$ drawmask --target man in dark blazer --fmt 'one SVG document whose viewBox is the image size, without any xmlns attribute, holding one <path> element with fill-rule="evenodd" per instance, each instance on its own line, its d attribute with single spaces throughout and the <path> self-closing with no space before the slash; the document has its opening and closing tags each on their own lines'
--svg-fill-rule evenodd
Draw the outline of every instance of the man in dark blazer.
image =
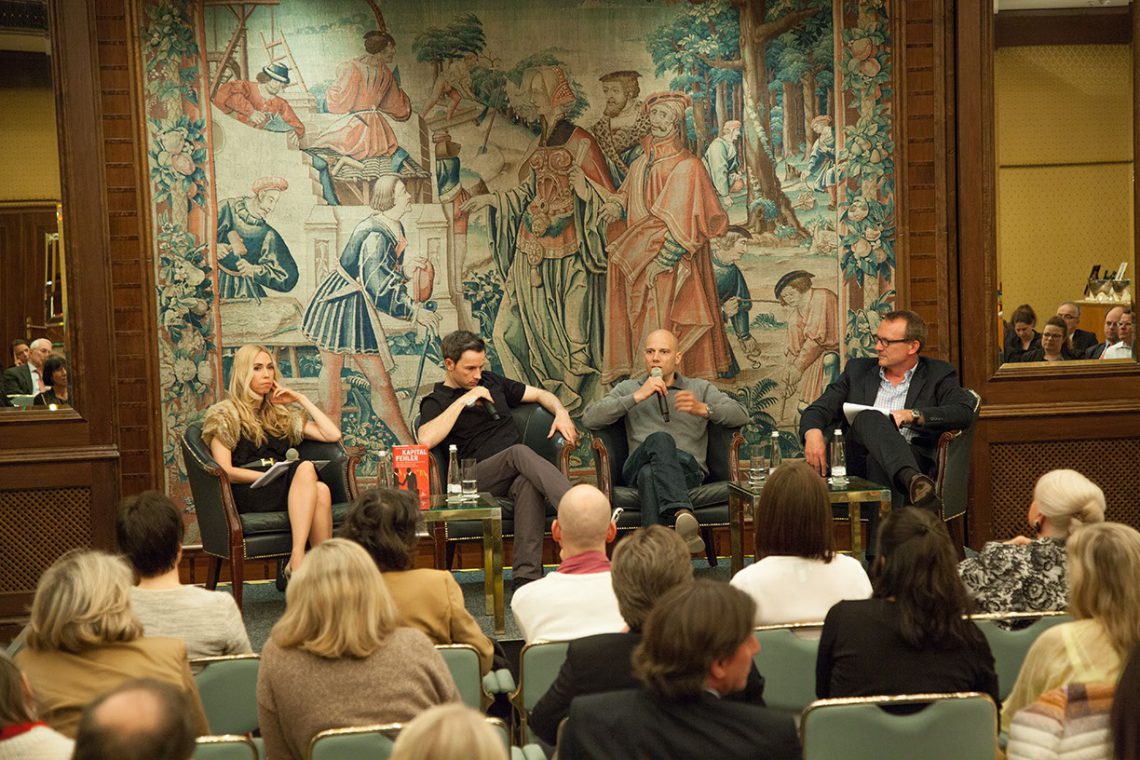
<svg viewBox="0 0 1140 760">
<path fill-rule="evenodd" d="M 942 431 L 969 427 L 973 420 L 974 398 L 959 385 L 956 370 L 948 363 L 919 356 L 926 337 L 926 326 L 921 316 L 908 310 L 886 313 L 878 327 L 876 341 L 877 358 L 849 359 L 843 372 L 801 415 L 800 433 L 807 461 L 824 477 L 828 471 L 827 434 L 839 427 L 846 431 L 847 472 L 893 488 L 897 507 L 902 501 L 933 510 L 941 509 L 932 478 L 937 473 L 937 444 Z M 848 402 L 877 408 L 860 412 L 848 426 L 842 407 Z M 877 511 L 871 510 L 873 523 Z"/>
<path fill-rule="evenodd" d="M 1060 304 L 1057 309 L 1056 316 L 1064 320 L 1067 328 L 1069 349 L 1077 358 L 1082 358 L 1087 351 L 1098 343 L 1095 333 L 1083 330 L 1078 327 L 1080 320 L 1080 306 L 1072 301 L 1067 301 Z"/>
<path fill-rule="evenodd" d="M 1118 325 L 1125 309 L 1121 306 L 1117 306 L 1106 312 L 1105 319 L 1105 340 L 1094 345 L 1085 352 L 1083 358 L 1088 359 L 1101 359 L 1104 352 L 1107 348 L 1119 341 Z"/>
<path fill-rule="evenodd" d="M 581 696 L 571 703 L 569 718 L 559 744 L 559 756 L 576 760 L 620 758 L 652 758 L 656 760 L 715 758 L 723 760 L 762 758 L 773 760 L 800 758 L 800 746 L 793 719 L 756 705 L 727 701 L 724 695 L 744 689 L 760 646 L 752 631 L 756 603 L 747 594 L 723 582 L 703 579 L 676 587 L 660 598 L 646 620 L 642 640 L 633 652 L 633 671 L 641 688 Z"/>
<path fill-rule="evenodd" d="M 633 674 L 631 660 L 633 651 L 641 641 L 643 625 L 655 601 L 671 589 L 692 583 L 693 574 L 691 557 L 685 541 L 674 532 L 659 524 L 634 532 L 618 543 L 613 552 L 611 578 L 619 609 L 629 628 L 628 632 L 592 635 L 570 641 L 566 658 L 556 678 L 545 695 L 538 701 L 528 717 L 528 727 L 551 747 L 555 745 L 558 726 L 568 715 L 574 698 L 584 695 L 635 688 L 638 684 Z M 764 680 L 753 666 L 743 690 L 726 696 L 727 700 L 763 706 Z"/>
<path fill-rule="evenodd" d="M 52 345 L 49 339 L 40 338 L 32 341 L 26 363 L 6 369 L 3 376 L 3 387 L 6 394 L 11 395 L 28 395 L 38 393 L 43 390 L 40 372 L 44 362 L 51 352 Z"/>
</svg>

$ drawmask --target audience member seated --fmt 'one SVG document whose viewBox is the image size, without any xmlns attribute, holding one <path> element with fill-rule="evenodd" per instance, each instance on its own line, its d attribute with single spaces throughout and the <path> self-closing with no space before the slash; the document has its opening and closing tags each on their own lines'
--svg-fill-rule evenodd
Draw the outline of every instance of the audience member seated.
<svg viewBox="0 0 1140 760">
<path fill-rule="evenodd" d="M 184 643 L 174 638 L 143 637 L 143 627 L 130 608 L 131 570 L 123 560 L 100 551 L 78 550 L 65 554 L 41 575 L 33 600 L 25 647 L 16 655 L 16 661 L 27 676 L 43 710 L 43 720 L 63 734 L 74 737 L 82 709 L 100 695 L 133 678 L 148 677 L 173 684 L 188 694 L 189 711 L 199 734 L 209 731 L 194 679 L 189 670 Z"/>
<path fill-rule="evenodd" d="M 1110 718 L 1110 728 L 1115 760 L 1140 760 L 1140 647 L 1135 647 L 1132 652 L 1116 686 L 1114 701 Z"/>
<path fill-rule="evenodd" d="M 619 542 L 613 552 L 612 580 L 620 611 L 627 625 L 625 632 L 601 634 L 574 640 L 569 643 L 565 660 L 557 677 L 547 692 L 536 704 L 529 717 L 528 725 L 533 732 L 550 745 L 554 744 L 559 723 L 569 714 L 571 702 L 581 695 L 635 688 L 639 683 L 632 673 L 631 654 L 641 640 L 643 624 L 657 599 L 673 588 L 692 584 L 693 569 L 686 544 L 676 533 L 662 526 L 656 525 L 637 530 Z M 744 690 L 729 695 L 727 699 L 763 706 L 764 680 L 753 666 Z"/>
<path fill-rule="evenodd" d="M 842 599 L 867 599 L 873 592 L 867 574 L 858 560 L 835 552 L 832 512 L 826 483 L 806 461 L 793 461 L 776 468 L 765 484 L 755 516 L 755 563 L 738 572 L 731 580 L 731 584 L 750 595 L 757 605 L 756 625 L 822 621 L 831 607 Z"/>
<path fill-rule="evenodd" d="M 291 468 L 286 475 L 254 491 L 249 487 L 265 473 L 253 468 L 265 460 L 284 461 L 289 449 L 296 446 L 305 438 L 332 443 L 340 440 L 341 432 L 328 416 L 303 395 L 279 385 L 275 364 L 269 352 L 257 345 L 244 345 L 234 354 L 228 397 L 207 410 L 201 435 L 217 464 L 225 471 L 232 485 L 233 498 L 239 513 L 288 511 L 292 536 L 292 550 L 289 561 L 282 569 L 283 581 L 301 565 L 308 543 L 315 547 L 332 535 L 331 493 L 327 485 L 319 481 L 315 465 L 305 460 Z"/>
<path fill-rule="evenodd" d="M 553 540 L 560 545 L 561 564 L 556 572 L 515 591 L 511 601 L 512 614 L 526 642 L 566 640 L 602 633 L 619 632 L 624 625 L 611 580 L 611 565 L 604 548 L 616 536 L 616 527 L 611 521 L 610 505 L 604 494 L 592 485 L 577 485 L 568 490 L 559 503 L 557 517 L 552 526 Z"/>
<path fill-rule="evenodd" d="M 1064 610 L 1068 602 L 1065 543 L 1071 532 L 1083 525 L 1102 522 L 1104 518 L 1105 500 L 1102 489 L 1074 470 L 1053 470 L 1038 478 L 1028 512 L 1028 523 L 1032 530 L 1033 539 L 1022 535 L 1004 542 L 988 542 L 977 556 L 964 559 L 958 566 L 960 577 L 972 596 L 976 612 L 1018 612 Z"/>
<path fill-rule="evenodd" d="M 416 530 L 420 514 L 418 499 L 407 491 L 394 489 L 369 489 L 360 494 L 352 506 L 338 535 L 358 543 L 369 553 L 381 574 L 403 625 L 419 629 L 435 644 L 469 644 L 479 652 L 482 673 L 488 673 L 492 666 L 493 646 L 464 605 L 463 592 L 449 571 L 414 567 L 417 541 Z"/>
<path fill-rule="evenodd" d="M 30 352 L 29 342 L 22 338 L 16 338 L 11 341 L 11 346 L 13 363 L 12 367 L 20 367 L 27 363 Z"/>
<path fill-rule="evenodd" d="M 96 700 L 84 710 L 76 740 L 74 760 L 188 760 L 194 755 L 196 733 L 190 717 L 191 709 L 184 693 L 169 684 L 151 679 L 139 679 L 127 682 Z"/>
<path fill-rule="evenodd" d="M 1069 350 L 1075 357 L 1080 358 L 1091 348 L 1097 344 L 1098 340 L 1095 333 L 1079 329 L 1080 317 L 1080 306 L 1071 300 L 1059 304 L 1055 315 L 1065 321 L 1068 336 L 1067 343 Z"/>
<path fill-rule="evenodd" d="M 769 712 L 766 708 L 721 699 L 725 695 L 743 689 L 751 672 L 753 656 L 760 650 L 752 629 L 755 611 L 751 597 L 723 582 L 700 580 L 670 590 L 655 604 L 645 623 L 644 636 L 633 652 L 633 670 L 642 688 L 577 697 L 571 705 L 568 723 L 559 744 L 559 756 L 578 759 L 627 757 L 716 758 L 800 758 L 800 746 L 792 718 Z"/>
<path fill-rule="evenodd" d="M 989 694 L 1000 707 L 994 660 L 985 637 L 974 623 L 961 617 L 969 611 L 970 601 L 956 571 L 956 554 L 941 518 L 927 511 L 908 507 L 891 513 L 882 523 L 880 534 L 881 553 L 872 569 L 874 592 L 872 599 L 838 602 L 827 615 L 821 637 L 816 670 L 816 694 L 821 698 L 944 692 L 977 691 Z"/>
<path fill-rule="evenodd" d="M 70 760 L 74 747 L 73 741 L 51 729 L 37 719 L 34 695 L 26 678 L 6 653 L 0 650 L 0 760 Z"/>
<path fill-rule="evenodd" d="M 695 554 L 705 550 L 688 490 L 703 483 L 707 474 L 708 424 L 712 423 L 732 427 L 741 426 L 748 421 L 747 412 L 738 401 L 704 379 L 683 376 L 678 370 L 683 358 L 676 335 L 661 328 L 647 335 L 644 353 L 647 375 L 621 381 L 604 398 L 589 405 L 583 414 L 583 425 L 592 430 L 603 429 L 623 419 L 630 453 L 622 468 L 622 481 L 637 488 L 641 507 L 642 525 L 673 524 Z"/>
<path fill-rule="evenodd" d="M 1072 360 L 1077 358 L 1070 349 L 1067 342 L 1067 325 L 1062 318 L 1055 316 L 1047 320 L 1040 335 L 1040 347 L 1027 350 L 1017 360 L 1021 362 L 1062 361 Z"/>
<path fill-rule="evenodd" d="M 1118 342 L 1106 348 L 1101 359 L 1130 359 L 1134 358 L 1133 348 L 1134 344 L 1134 314 L 1130 308 L 1125 308 L 1120 316 L 1117 327 L 1118 331 Z"/>
<path fill-rule="evenodd" d="M 1106 312 L 1104 334 L 1105 340 L 1093 346 L 1086 351 L 1084 359 L 1101 359 L 1106 349 L 1110 346 L 1118 342 L 1118 324 L 1120 317 L 1124 311 L 1124 307 L 1120 306 L 1116 306 Z"/>
<path fill-rule="evenodd" d="M 31 342 L 26 363 L 11 367 L 4 371 L 3 380 L 4 391 L 8 395 L 32 395 L 37 394 L 45 390 L 41 370 L 45 361 L 51 353 L 52 346 L 51 341 L 45 338 L 39 338 Z"/>
<path fill-rule="evenodd" d="M 1008 729 L 1011 717 L 1039 698 L 1043 693 L 1070 683 L 1114 683 L 1119 676 L 1124 660 L 1140 641 L 1140 532 L 1119 523 L 1106 522 L 1081 527 L 1067 540 L 1069 597 L 1069 610 L 1075 621 L 1054 626 L 1041 633 L 1031 647 L 1007 701 L 1002 727 Z"/>
<path fill-rule="evenodd" d="M 42 368 L 42 374 L 45 390 L 37 394 L 33 401 L 33 405 L 40 406 L 49 406 L 54 405 L 58 407 L 69 406 L 71 402 L 69 387 L 68 367 L 66 359 L 59 355 L 53 354 L 46 359 Z"/>
<path fill-rule="evenodd" d="M 180 511 L 168 497 L 156 490 L 123 499 L 117 513 L 115 525 L 117 546 L 135 571 L 139 583 L 131 589 L 131 607 L 144 628 L 145 635 L 177 638 L 184 642 L 188 659 L 252 652 L 241 614 L 231 594 L 180 583 L 179 572 L 185 526 Z"/>
<path fill-rule="evenodd" d="M 1011 760 L 1112 760 L 1112 747 L 1109 722 L 1116 684 L 1079 684 L 1073 683 L 1047 692 L 1026 708 L 1018 712 L 1011 721 L 1006 757 Z"/>
<path fill-rule="evenodd" d="M 336 538 L 315 546 L 286 589 L 286 611 L 273 628 L 262 653 L 257 686 L 259 722 L 268 757 L 278 760 L 306 758 L 313 735 L 328 728 L 408 721 L 430 706 L 459 700 L 458 690 L 441 656 L 421 630 L 397 626 L 399 616 L 377 567 L 364 549 L 352 541 Z"/>
<path fill-rule="evenodd" d="M 1026 352 L 1041 348 L 1040 334 L 1035 329 L 1037 318 L 1035 312 L 1029 304 L 1022 304 L 1015 309 L 1009 323 L 1012 327 L 1012 333 L 1007 332 L 1003 352 L 1003 362 L 1018 362 Z"/>
<path fill-rule="evenodd" d="M 509 754 L 501 736 L 485 719 L 484 715 L 471 708 L 461 704 L 449 704 L 433 707 L 423 712 L 402 729 L 397 739 L 390 760 L 507 760 Z"/>
</svg>

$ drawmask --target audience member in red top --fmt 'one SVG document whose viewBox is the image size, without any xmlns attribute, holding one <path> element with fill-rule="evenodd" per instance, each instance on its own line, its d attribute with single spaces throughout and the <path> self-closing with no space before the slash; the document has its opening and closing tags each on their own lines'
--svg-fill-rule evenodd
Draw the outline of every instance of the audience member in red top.
<svg viewBox="0 0 1140 760">
<path fill-rule="evenodd" d="M 0 649 L 0 760 L 70 760 L 75 743 L 37 720 L 34 695 L 26 678 L 5 652 Z"/>
</svg>

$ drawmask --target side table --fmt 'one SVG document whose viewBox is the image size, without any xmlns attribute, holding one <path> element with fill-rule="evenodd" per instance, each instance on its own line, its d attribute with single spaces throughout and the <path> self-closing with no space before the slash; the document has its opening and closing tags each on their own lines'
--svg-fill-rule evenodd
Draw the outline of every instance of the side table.
<svg viewBox="0 0 1140 760">
<path fill-rule="evenodd" d="M 463 520 L 480 520 L 483 528 L 483 542 L 485 614 L 494 615 L 494 627 L 497 634 L 505 633 L 502 520 L 501 511 L 496 499 L 490 493 L 480 492 L 476 501 L 448 502 L 445 495 L 435 494 L 431 495 L 431 508 L 420 511 L 427 525 Z M 437 557 L 437 569 L 446 569 L 441 566 Z"/>
</svg>

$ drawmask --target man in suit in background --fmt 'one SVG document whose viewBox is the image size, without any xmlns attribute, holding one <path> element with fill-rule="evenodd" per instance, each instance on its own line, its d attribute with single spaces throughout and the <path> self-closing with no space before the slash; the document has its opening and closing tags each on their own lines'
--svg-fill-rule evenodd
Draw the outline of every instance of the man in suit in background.
<svg viewBox="0 0 1140 760">
<path fill-rule="evenodd" d="M 1118 323 L 1125 310 L 1122 306 L 1116 306 L 1106 312 L 1105 319 L 1105 340 L 1094 345 L 1086 351 L 1082 358 L 1089 359 L 1101 359 L 1106 349 L 1119 341 Z"/>
<path fill-rule="evenodd" d="M 770 760 L 800 758 L 800 746 L 792 718 L 758 706 L 724 700 L 724 695 L 743 690 L 753 669 L 753 658 L 760 646 L 752 631 L 756 603 L 746 594 L 723 582 L 704 579 L 669 590 L 654 606 L 646 621 L 643 637 L 633 653 L 633 671 L 642 688 L 582 696 L 573 701 L 558 753 L 562 756 L 581 759 L 624 757 L 683 758 L 766 758 Z"/>
<path fill-rule="evenodd" d="M 905 499 L 910 504 L 937 511 L 941 507 L 932 478 L 937 472 L 937 444 L 942 431 L 965 428 L 972 424 L 974 398 L 960 386 L 955 369 L 948 363 L 920 356 L 926 337 L 926 326 L 920 314 L 905 310 L 886 313 L 878 327 L 876 341 L 877 358 L 849 359 L 842 374 L 801 414 L 800 429 L 806 460 L 825 478 L 828 473 L 827 433 L 839 427 L 847 430 L 847 472 L 893 488 L 897 504 Z M 842 407 L 847 402 L 876 407 L 859 413 L 848 426 Z M 873 530 L 878 510 L 870 510 Z"/>
<path fill-rule="evenodd" d="M 11 343 L 13 362 L 12 366 L 17 367 L 26 364 L 28 356 L 30 352 L 29 342 L 22 338 L 16 338 Z"/>
<path fill-rule="evenodd" d="M 1056 316 L 1064 320 L 1067 328 L 1069 348 L 1076 357 L 1081 358 L 1085 352 L 1097 344 L 1097 338 L 1095 333 L 1079 329 L 1080 317 L 1080 306 L 1072 301 L 1066 301 L 1059 305 L 1056 312 Z"/>
<path fill-rule="evenodd" d="M 50 354 L 52 346 L 51 341 L 45 338 L 39 338 L 31 342 L 26 363 L 21 366 L 11 367 L 4 371 L 3 384 L 5 393 L 9 395 L 15 395 L 19 394 L 28 395 L 39 393 L 45 390 L 40 373 L 43 363 Z"/>
</svg>

